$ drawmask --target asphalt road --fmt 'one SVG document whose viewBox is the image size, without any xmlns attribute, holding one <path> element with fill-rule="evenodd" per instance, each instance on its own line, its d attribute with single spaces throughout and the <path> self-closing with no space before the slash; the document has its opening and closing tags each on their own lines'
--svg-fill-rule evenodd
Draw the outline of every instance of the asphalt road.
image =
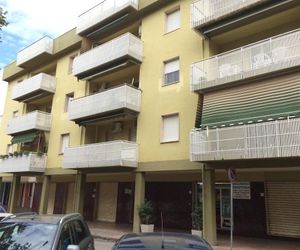
<svg viewBox="0 0 300 250">
<path fill-rule="evenodd" d="M 111 249 L 114 244 L 114 242 L 110 241 L 106 241 L 98 239 L 95 239 L 95 249 L 98 250 L 111 250 Z"/>
</svg>

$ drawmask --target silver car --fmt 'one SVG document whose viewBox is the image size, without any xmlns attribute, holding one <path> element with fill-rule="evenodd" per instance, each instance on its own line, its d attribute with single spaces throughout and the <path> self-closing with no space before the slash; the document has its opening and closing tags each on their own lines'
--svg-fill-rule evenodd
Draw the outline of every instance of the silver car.
<svg viewBox="0 0 300 250">
<path fill-rule="evenodd" d="M 16 249 L 29 250 L 94 250 L 94 242 L 88 227 L 82 216 L 80 214 L 74 213 L 75 214 L 59 215 L 50 215 L 22 214 L 5 218 L 4 220 L 0 222 L 0 249 L 4 249 L 11 250 Z"/>
</svg>

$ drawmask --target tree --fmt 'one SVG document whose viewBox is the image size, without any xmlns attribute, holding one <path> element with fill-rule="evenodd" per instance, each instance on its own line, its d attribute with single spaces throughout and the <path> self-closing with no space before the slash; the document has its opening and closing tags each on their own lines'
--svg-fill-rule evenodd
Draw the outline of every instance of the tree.
<svg viewBox="0 0 300 250">
<path fill-rule="evenodd" d="M 7 12 L 2 9 L 4 8 L 0 7 L 0 31 L 3 29 L 1 28 L 8 25 L 8 22 L 6 20 L 6 16 Z M 0 37 L 0 42 L 1 40 L 1 35 Z"/>
</svg>

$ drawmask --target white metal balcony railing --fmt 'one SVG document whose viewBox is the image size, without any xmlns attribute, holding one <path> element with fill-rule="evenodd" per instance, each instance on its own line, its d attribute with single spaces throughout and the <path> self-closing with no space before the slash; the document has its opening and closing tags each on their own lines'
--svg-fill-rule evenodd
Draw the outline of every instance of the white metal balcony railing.
<svg viewBox="0 0 300 250">
<path fill-rule="evenodd" d="M 99 67 L 110 62 L 112 62 L 125 56 L 129 56 L 135 59 L 140 62 L 142 61 L 143 51 L 143 44 L 141 40 L 135 36 L 130 33 L 127 33 L 123 35 L 105 43 L 78 56 L 74 59 L 73 66 L 73 75 L 77 76 L 85 72 Z"/>
<path fill-rule="evenodd" d="M 49 54 L 53 54 L 53 39 L 49 37 L 43 37 L 43 38 L 37 41 L 36 42 L 20 51 L 17 55 L 17 63 L 16 61 L 17 66 L 19 66 L 28 61 L 40 55 L 45 53 Z"/>
<path fill-rule="evenodd" d="M 33 130 L 50 131 L 51 125 L 51 114 L 39 111 L 36 111 L 29 113 L 22 116 L 15 117 L 8 121 L 7 128 L 7 135 L 11 135 L 27 131 Z"/>
<path fill-rule="evenodd" d="M 10 156 L 6 158 L 0 160 L 0 172 L 5 173 L 9 173 L 28 172 L 41 172 L 41 173 L 45 172 L 46 166 L 46 161 L 47 157 L 44 155 L 39 155 L 35 153 L 30 153 L 27 155 L 23 154 L 22 156 Z"/>
<path fill-rule="evenodd" d="M 43 91 L 51 93 L 55 93 L 56 85 L 56 78 L 50 75 L 44 73 L 40 73 L 40 74 L 34 76 L 20 83 L 13 87 L 12 98 L 14 100 L 19 100 L 23 98 L 24 98 L 32 93 L 39 91 Z"/>
<path fill-rule="evenodd" d="M 79 34 L 100 23 L 106 19 L 119 12 L 128 7 L 132 7 L 132 8 L 137 10 L 138 8 L 138 0 L 105 0 L 100 3 L 94 7 L 79 16 L 78 19 L 77 30 L 76 30 L 78 35 Z"/>
<path fill-rule="evenodd" d="M 113 88 L 102 92 L 81 98 L 75 99 L 70 103 L 69 108 L 69 120 L 75 120 L 86 117 L 91 117 L 96 115 L 100 115 L 107 112 L 125 108 L 136 112 L 140 112 L 141 95 L 141 91 L 133 87 L 126 85 L 121 85 L 123 86 Z"/>
<path fill-rule="evenodd" d="M 260 75 L 280 70 L 294 67 L 300 65 L 300 30 L 296 30 L 252 44 L 200 61 L 191 65 L 191 90 L 195 91 L 217 86 L 227 83 L 249 78 Z"/>
<path fill-rule="evenodd" d="M 64 163 L 63 167 L 67 169 L 93 168 L 102 167 L 118 167 L 120 166 L 137 168 L 137 145 L 135 142 L 123 141 L 112 141 L 110 142 L 106 142 L 87 145 L 83 145 L 78 147 L 74 147 L 66 148 L 64 155 Z"/>
<path fill-rule="evenodd" d="M 195 0 L 191 5 L 191 24 L 193 28 L 201 26 L 212 21 L 220 18 L 224 16 L 227 16 L 236 12 L 244 8 L 263 1 L 264 0 Z"/>
<path fill-rule="evenodd" d="M 202 161 L 225 160 L 248 159 L 268 158 L 291 157 L 299 157 L 300 153 L 300 118 L 293 118 L 295 119 L 279 120 L 268 122 L 237 126 L 212 129 L 205 130 L 197 129 L 192 130 L 190 134 L 190 155 L 191 161 Z"/>
</svg>

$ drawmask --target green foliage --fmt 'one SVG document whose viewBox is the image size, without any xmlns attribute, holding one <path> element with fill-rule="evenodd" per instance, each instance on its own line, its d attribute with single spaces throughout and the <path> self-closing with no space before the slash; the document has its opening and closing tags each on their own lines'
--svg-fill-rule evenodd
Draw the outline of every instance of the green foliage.
<svg viewBox="0 0 300 250">
<path fill-rule="evenodd" d="M 8 25 L 8 23 L 6 19 L 7 12 L 2 9 L 4 8 L 0 7 L 0 31 L 3 29 L 1 28 Z M 1 41 L 1 36 L 0 39 Z"/>
<path fill-rule="evenodd" d="M 153 216 L 154 209 L 152 204 L 151 201 L 145 200 L 143 205 L 142 206 L 138 208 L 139 216 L 141 220 L 142 224 L 150 224 L 150 222 Z"/>
<path fill-rule="evenodd" d="M 193 229 L 198 230 L 202 230 L 203 224 L 203 214 L 202 205 L 200 202 L 200 204 L 195 206 L 193 211 L 191 215 L 192 217 L 192 223 Z"/>
</svg>

